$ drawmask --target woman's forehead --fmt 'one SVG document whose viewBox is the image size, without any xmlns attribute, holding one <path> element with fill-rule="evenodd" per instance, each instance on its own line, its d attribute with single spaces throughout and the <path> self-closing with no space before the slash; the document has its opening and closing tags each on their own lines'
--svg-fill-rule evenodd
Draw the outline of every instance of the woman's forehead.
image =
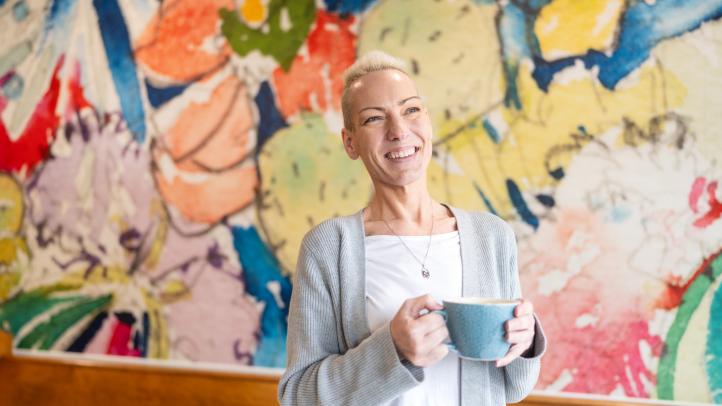
<svg viewBox="0 0 722 406">
<path fill-rule="evenodd" d="M 402 72 L 394 70 L 385 70 L 370 73 L 365 75 L 352 85 L 351 93 L 352 99 L 352 103 L 357 107 L 354 110 L 365 107 L 366 104 L 383 103 L 385 104 L 390 103 L 400 102 L 418 95 L 415 84 L 412 79 Z"/>
</svg>

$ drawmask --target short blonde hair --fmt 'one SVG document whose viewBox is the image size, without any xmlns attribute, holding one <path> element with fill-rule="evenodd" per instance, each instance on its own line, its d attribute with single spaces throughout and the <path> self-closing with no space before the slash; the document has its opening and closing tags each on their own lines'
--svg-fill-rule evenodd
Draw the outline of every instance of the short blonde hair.
<svg viewBox="0 0 722 406">
<path fill-rule="evenodd" d="M 391 69 L 399 71 L 407 75 L 405 63 L 401 60 L 383 52 L 378 50 L 374 50 L 367 53 L 359 59 L 344 72 L 344 86 L 341 100 L 341 104 L 344 124 L 344 127 L 349 130 L 353 129 L 350 94 L 350 87 L 357 81 L 367 74 L 372 72 Z"/>
</svg>

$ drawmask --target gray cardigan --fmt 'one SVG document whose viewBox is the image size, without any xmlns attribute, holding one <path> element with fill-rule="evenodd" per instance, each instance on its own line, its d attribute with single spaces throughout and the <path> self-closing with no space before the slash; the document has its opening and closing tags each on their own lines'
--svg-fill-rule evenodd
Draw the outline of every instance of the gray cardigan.
<svg viewBox="0 0 722 406">
<path fill-rule="evenodd" d="M 283 405 L 376 405 L 392 400 L 424 380 L 424 370 L 400 359 L 392 341 L 388 323 L 371 334 L 368 327 L 365 304 L 365 259 L 363 210 L 354 215 L 330 219 L 313 228 L 303 240 L 297 265 L 288 319 L 287 368 L 279 383 L 279 399 Z M 464 296 L 519 298 L 521 294 L 517 268 L 517 251 L 514 233 L 508 224 L 492 214 L 467 212 L 456 208 L 451 208 L 456 218 L 461 247 Z M 536 383 L 540 368 L 540 358 L 546 347 L 546 340 L 537 318 L 533 354 L 530 358 L 518 358 L 506 367 L 498 368 L 491 362 L 460 360 L 462 405 L 501 405 L 518 402 L 528 395 Z"/>
</svg>

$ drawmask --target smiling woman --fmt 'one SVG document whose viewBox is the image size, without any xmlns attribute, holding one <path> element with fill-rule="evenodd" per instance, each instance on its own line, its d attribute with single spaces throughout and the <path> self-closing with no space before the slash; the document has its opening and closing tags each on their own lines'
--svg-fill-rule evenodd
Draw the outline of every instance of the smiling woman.
<svg viewBox="0 0 722 406">
<path fill-rule="evenodd" d="M 351 160 L 361 159 L 375 189 L 369 204 L 354 215 L 327 220 L 310 231 L 302 242 L 289 314 L 288 353 L 287 368 L 278 388 L 281 404 L 384 404 L 388 405 L 443 404 L 447 405 L 470 404 L 499 405 L 524 399 L 536 383 L 546 342 L 531 302 L 523 300 L 515 307 L 513 317 L 505 322 L 504 337 L 510 348 L 504 357 L 494 360 L 471 359 L 449 351 L 449 332 L 440 313 L 441 301 L 457 296 L 517 299 L 521 297 L 516 261 L 516 243 L 512 230 L 503 220 L 491 214 L 471 213 L 434 201 L 427 188 L 427 171 L 432 155 L 432 126 L 428 111 L 414 82 L 406 73 L 401 62 L 376 50 L 363 57 L 346 71 L 342 103 L 344 125 L 341 136 L 344 149 Z"/>
</svg>

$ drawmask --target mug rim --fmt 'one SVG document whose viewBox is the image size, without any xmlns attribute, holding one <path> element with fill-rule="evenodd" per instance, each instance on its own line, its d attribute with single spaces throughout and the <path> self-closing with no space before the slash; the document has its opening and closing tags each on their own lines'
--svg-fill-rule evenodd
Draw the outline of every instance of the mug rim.
<svg viewBox="0 0 722 406">
<path fill-rule="evenodd" d="M 515 304 L 517 305 L 521 303 L 521 299 L 510 299 L 487 297 L 454 297 L 456 298 L 446 299 L 442 301 L 446 303 L 457 304 L 482 305 L 502 305 Z"/>
</svg>

